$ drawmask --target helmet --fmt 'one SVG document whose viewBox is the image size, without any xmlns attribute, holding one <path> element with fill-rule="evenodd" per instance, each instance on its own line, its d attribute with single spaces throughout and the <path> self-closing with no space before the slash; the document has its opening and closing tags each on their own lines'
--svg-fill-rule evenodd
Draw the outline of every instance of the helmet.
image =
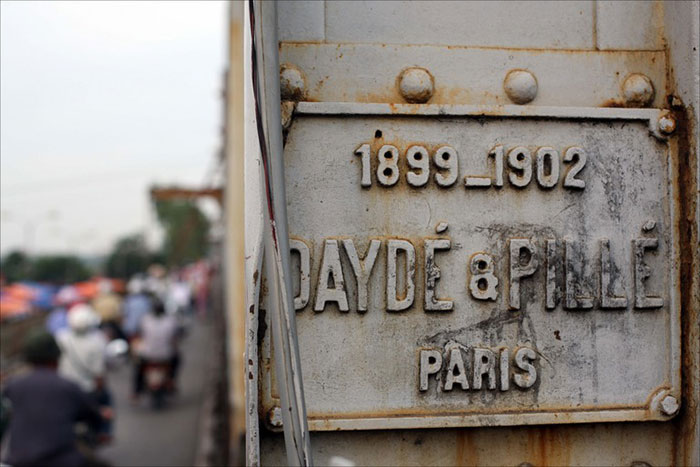
<svg viewBox="0 0 700 467">
<path fill-rule="evenodd" d="M 98 325 L 99 323 L 99 318 L 90 306 L 85 304 L 80 304 L 72 307 L 68 313 L 68 322 L 69 326 L 74 332 L 81 333 L 86 331 Z"/>
</svg>

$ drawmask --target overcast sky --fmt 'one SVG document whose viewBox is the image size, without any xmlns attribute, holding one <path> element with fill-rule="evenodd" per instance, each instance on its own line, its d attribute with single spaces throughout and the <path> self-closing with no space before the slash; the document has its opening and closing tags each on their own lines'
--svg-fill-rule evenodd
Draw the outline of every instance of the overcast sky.
<svg viewBox="0 0 700 467">
<path fill-rule="evenodd" d="M 30 249 L 31 253 L 75 251 L 82 254 L 104 254 L 121 235 L 143 231 L 153 237 L 156 226 L 146 192 L 151 183 L 201 185 L 220 144 L 222 72 L 225 64 L 226 4 L 217 2 L 0 2 L 0 8 L 0 252 L 4 254 L 15 248 Z"/>
</svg>

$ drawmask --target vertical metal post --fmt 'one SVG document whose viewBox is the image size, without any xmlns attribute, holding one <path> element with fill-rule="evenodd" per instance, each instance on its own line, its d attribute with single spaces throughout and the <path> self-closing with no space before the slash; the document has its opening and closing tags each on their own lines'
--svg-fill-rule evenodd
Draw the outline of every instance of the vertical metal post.
<svg viewBox="0 0 700 467">
<path fill-rule="evenodd" d="M 281 102 L 280 93 L 277 27 L 277 6 L 275 2 L 252 1 L 251 21 L 253 25 L 255 60 L 253 64 L 256 106 L 261 110 L 257 116 L 261 120 L 258 126 L 262 133 L 260 140 L 264 169 L 264 182 L 268 208 L 265 235 L 265 265 L 269 287 L 269 302 L 277 378 L 281 406 L 288 465 L 311 465 L 310 443 L 303 390 L 301 367 L 297 338 L 295 316 L 289 269 L 289 243 L 288 238 L 282 131 L 280 109 Z"/>
<path fill-rule="evenodd" d="M 244 70 L 243 62 L 244 16 L 243 3 L 232 1 L 229 5 L 229 39 L 228 43 L 229 67 L 226 77 L 226 111 L 225 116 L 226 134 L 225 143 L 227 180 L 224 199 L 226 228 L 225 257 L 224 265 L 226 281 L 226 301 L 228 336 L 229 383 L 231 391 L 229 400 L 230 408 L 230 463 L 237 463 L 243 458 L 242 445 L 246 431 L 246 385 L 245 344 L 246 340 L 245 281 L 244 176 Z"/>
</svg>

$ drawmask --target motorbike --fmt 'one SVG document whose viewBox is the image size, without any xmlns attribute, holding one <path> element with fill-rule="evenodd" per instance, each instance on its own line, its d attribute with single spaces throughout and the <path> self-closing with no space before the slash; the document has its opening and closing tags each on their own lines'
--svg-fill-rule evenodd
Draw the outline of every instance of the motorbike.
<svg viewBox="0 0 700 467">
<path fill-rule="evenodd" d="M 170 362 L 165 362 L 149 361 L 145 363 L 144 376 L 145 386 L 151 397 L 151 402 L 154 409 L 160 409 L 165 406 L 166 398 L 173 390 L 173 382 L 171 376 L 171 367 Z"/>
</svg>

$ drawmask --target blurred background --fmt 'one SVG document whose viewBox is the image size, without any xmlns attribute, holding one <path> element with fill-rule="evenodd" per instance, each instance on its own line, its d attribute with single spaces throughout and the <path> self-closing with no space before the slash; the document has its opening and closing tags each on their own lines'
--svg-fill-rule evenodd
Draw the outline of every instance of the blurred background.
<svg viewBox="0 0 700 467">
<path fill-rule="evenodd" d="M 104 383 L 112 397 L 114 415 L 111 434 L 92 446 L 91 455 L 113 465 L 193 465 L 208 455 L 200 435 L 203 424 L 213 423 L 203 406 L 214 412 L 226 384 L 216 370 L 224 357 L 220 320 L 219 262 L 222 235 L 221 210 L 224 163 L 222 154 L 227 22 L 226 2 L 22 2 L 4 1 L 0 5 L 0 309 L 2 348 L 0 364 L 0 388 L 30 371 L 22 353 L 28 337 L 40 330 L 50 332 L 61 345 L 61 333 L 74 332 L 69 319 L 76 306 L 88 306 L 96 319 L 92 328 L 108 346 L 118 339 L 130 346 L 126 352 L 105 353 Z M 149 339 L 139 322 L 133 298 L 143 295 L 149 299 L 148 314 L 160 303 L 177 324 L 177 352 L 180 358 L 176 388 L 160 408 L 135 397 L 132 381 L 143 360 L 138 344 Z M 3 436 L 3 455 L 8 455 L 8 436 Z"/>
</svg>

